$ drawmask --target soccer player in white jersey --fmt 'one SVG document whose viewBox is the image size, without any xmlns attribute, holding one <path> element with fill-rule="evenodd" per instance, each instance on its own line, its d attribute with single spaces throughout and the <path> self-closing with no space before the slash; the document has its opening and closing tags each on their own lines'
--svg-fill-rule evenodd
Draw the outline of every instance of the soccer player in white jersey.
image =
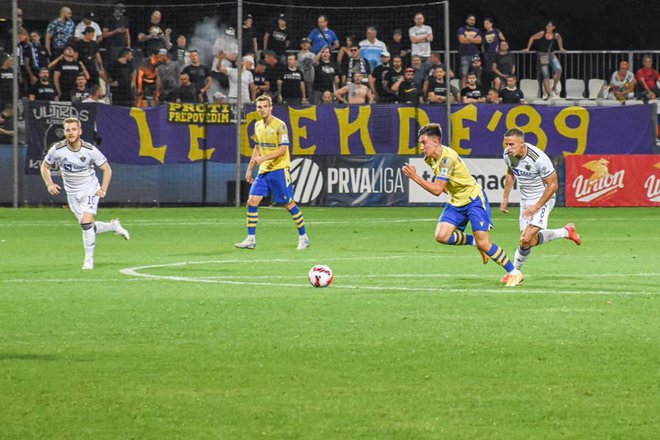
<svg viewBox="0 0 660 440">
<path fill-rule="evenodd" d="M 106 222 L 94 221 L 98 208 L 99 199 L 105 197 L 112 177 L 112 170 L 105 156 L 100 152 L 96 146 L 81 139 L 82 131 L 80 120 L 76 118 L 68 118 L 63 123 L 65 139 L 54 144 L 48 151 L 41 165 L 41 174 L 50 195 L 59 195 L 61 187 L 52 181 L 51 166 L 57 165 L 61 173 L 69 207 L 80 223 L 82 231 L 85 254 L 83 269 L 93 269 L 96 234 L 111 232 L 128 240 L 130 239 L 129 232 L 121 226 L 120 222 L 116 219 Z M 100 185 L 96 174 L 95 167 L 99 167 L 104 174 Z"/>
<path fill-rule="evenodd" d="M 574 225 L 570 223 L 560 229 L 547 229 L 549 215 L 555 204 L 558 181 L 557 174 L 550 159 L 542 150 L 524 141 L 524 132 L 516 127 L 507 131 L 504 136 L 504 160 L 508 168 L 503 197 L 500 207 L 501 212 L 508 213 L 508 198 L 515 179 L 517 180 L 521 195 L 520 212 L 520 225 L 521 235 L 519 245 L 515 253 L 514 262 L 515 269 L 520 270 L 531 253 L 531 248 L 558 239 L 569 239 L 580 245 L 581 239 Z M 501 281 L 507 283 L 507 274 Z"/>
</svg>

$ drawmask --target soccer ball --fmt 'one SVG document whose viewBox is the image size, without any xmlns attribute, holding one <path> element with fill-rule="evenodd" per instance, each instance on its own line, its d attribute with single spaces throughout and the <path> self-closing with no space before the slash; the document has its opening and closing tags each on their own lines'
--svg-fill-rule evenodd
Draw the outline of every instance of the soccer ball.
<svg viewBox="0 0 660 440">
<path fill-rule="evenodd" d="M 328 266 L 322 265 L 316 265 L 311 268 L 308 275 L 308 278 L 312 286 L 317 287 L 327 287 L 332 283 L 333 279 L 333 275 L 332 271 Z"/>
</svg>

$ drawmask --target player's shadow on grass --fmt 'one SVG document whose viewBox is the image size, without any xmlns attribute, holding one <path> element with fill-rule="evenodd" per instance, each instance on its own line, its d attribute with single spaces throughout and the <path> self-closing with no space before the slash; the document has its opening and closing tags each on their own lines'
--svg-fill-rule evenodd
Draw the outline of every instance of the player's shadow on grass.
<svg viewBox="0 0 660 440">
<path fill-rule="evenodd" d="M 14 353 L 0 352 L 0 361 L 5 360 L 15 360 L 38 361 L 70 361 L 81 362 L 88 361 L 85 359 L 77 358 L 60 355 L 48 354 L 26 353 Z"/>
</svg>

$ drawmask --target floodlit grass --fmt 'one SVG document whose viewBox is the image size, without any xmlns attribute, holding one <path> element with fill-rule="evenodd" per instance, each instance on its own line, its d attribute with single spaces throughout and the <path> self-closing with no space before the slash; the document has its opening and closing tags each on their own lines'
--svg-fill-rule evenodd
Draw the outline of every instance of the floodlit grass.
<svg viewBox="0 0 660 440">
<path fill-rule="evenodd" d="M 257 250 L 240 252 L 231 246 L 244 238 L 245 209 L 101 209 L 99 220 L 118 216 L 133 235 L 129 243 L 108 234 L 97 237 L 96 270 L 81 272 L 83 257 L 80 229 L 67 209 L 0 209 L 0 438 L 47 438 L 200 438 L 435 439 L 658 438 L 660 403 L 660 245 L 658 209 L 556 209 L 551 216 L 552 228 L 574 221 L 585 243 L 579 247 L 564 239 L 535 248 L 524 270 L 528 277 L 520 288 L 507 289 L 498 282 L 505 271 L 492 262 L 483 267 L 476 248 L 440 246 L 432 238 L 440 208 L 302 208 L 313 247 L 297 252 L 295 227 L 284 209 L 260 209 Z M 518 236 L 517 209 L 507 216 L 496 211 L 493 239 L 513 256 Z M 328 289 L 313 289 L 305 278 L 312 264 L 328 264 L 335 272 L 335 283 Z"/>
</svg>

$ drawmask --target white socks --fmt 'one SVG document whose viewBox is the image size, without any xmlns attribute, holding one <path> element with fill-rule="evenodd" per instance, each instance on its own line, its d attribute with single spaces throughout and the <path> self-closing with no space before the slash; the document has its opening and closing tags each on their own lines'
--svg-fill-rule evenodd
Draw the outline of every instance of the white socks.
<svg viewBox="0 0 660 440">
<path fill-rule="evenodd" d="M 97 221 L 95 222 L 96 228 L 96 234 L 100 234 L 108 232 L 116 232 L 116 228 L 114 224 L 111 222 L 103 222 Z"/>
<path fill-rule="evenodd" d="M 82 233 L 83 237 L 83 241 L 85 253 L 85 258 L 94 259 L 95 241 L 96 234 L 93 228 L 89 229 L 83 229 Z"/>
<path fill-rule="evenodd" d="M 551 241 L 568 237 L 568 232 L 564 227 L 559 229 L 546 229 L 539 231 L 538 236 L 538 245 Z"/>
<path fill-rule="evenodd" d="M 524 264 L 531 252 L 531 248 L 524 249 L 519 246 L 518 247 L 515 252 L 514 259 L 514 266 L 516 270 L 520 270 Z"/>
</svg>

